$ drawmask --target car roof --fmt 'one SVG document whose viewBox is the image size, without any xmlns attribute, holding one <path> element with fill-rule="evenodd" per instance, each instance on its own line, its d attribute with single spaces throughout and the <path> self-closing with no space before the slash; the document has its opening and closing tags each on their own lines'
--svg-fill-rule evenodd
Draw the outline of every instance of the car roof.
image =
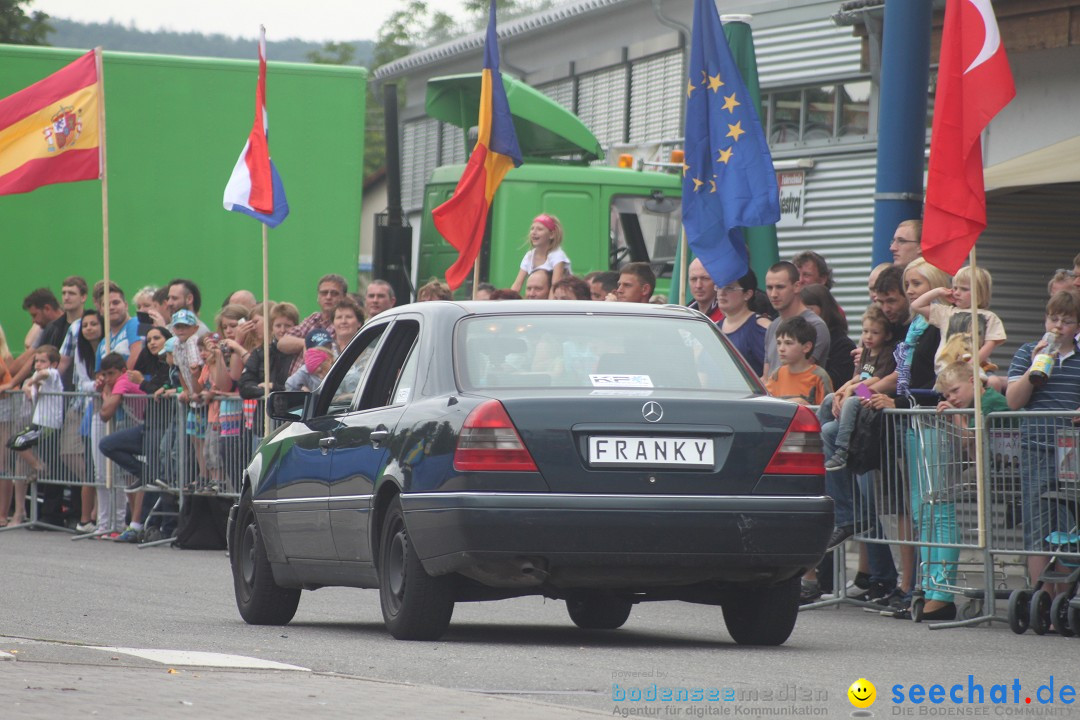
<svg viewBox="0 0 1080 720">
<path fill-rule="evenodd" d="M 468 315 L 542 314 L 569 314 L 642 315 L 688 319 L 705 317 L 695 310 L 677 305 L 662 305 L 646 303 L 546 300 L 503 301 L 435 301 L 407 304 L 391 308 L 376 316 L 382 318 L 404 313 L 420 313 L 425 316 L 442 317 L 460 317 Z"/>
</svg>

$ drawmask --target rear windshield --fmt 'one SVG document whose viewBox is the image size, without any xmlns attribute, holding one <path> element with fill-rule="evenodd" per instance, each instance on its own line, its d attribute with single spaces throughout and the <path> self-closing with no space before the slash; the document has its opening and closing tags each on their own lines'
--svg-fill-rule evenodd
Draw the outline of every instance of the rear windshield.
<svg viewBox="0 0 1080 720">
<path fill-rule="evenodd" d="M 709 322 L 678 318 L 599 314 L 595 315 L 519 315 L 472 317 L 462 321 L 455 334 L 458 379 L 468 389 L 527 387 L 588 388 L 621 392 L 654 388 L 756 392 L 755 388 Z"/>
</svg>

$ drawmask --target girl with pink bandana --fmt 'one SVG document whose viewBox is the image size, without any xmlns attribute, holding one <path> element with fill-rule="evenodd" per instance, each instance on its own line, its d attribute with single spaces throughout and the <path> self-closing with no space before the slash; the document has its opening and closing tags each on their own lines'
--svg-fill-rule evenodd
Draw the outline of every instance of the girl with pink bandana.
<svg viewBox="0 0 1080 720">
<path fill-rule="evenodd" d="M 524 255 L 517 278 L 510 288 L 519 293 L 529 274 L 536 270 L 545 269 L 552 272 L 552 287 L 563 278 L 572 274 L 570 259 L 561 248 L 563 237 L 563 229 L 558 219 L 552 215 L 540 214 L 533 220 L 529 233 L 530 250 Z"/>
</svg>

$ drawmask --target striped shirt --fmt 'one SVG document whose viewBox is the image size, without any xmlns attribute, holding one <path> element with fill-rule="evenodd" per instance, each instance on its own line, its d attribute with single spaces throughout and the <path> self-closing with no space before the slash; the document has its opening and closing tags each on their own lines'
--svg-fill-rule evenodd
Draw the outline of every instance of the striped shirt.
<svg viewBox="0 0 1080 720">
<path fill-rule="evenodd" d="M 1080 354 L 1075 349 L 1067 355 L 1058 357 L 1050 377 L 1045 385 L 1033 389 L 1030 399 L 1023 409 L 1027 411 L 1047 411 L 1070 412 L 1080 409 Z M 1056 443 L 1056 436 L 1062 428 L 1072 428 L 1071 418 L 1033 418 L 1021 424 L 1022 442 L 1053 448 Z M 1009 369 L 1008 379 L 1009 383 L 1020 381 L 1031 366 L 1033 349 L 1037 343 L 1029 342 L 1020 347 L 1014 356 Z"/>
</svg>

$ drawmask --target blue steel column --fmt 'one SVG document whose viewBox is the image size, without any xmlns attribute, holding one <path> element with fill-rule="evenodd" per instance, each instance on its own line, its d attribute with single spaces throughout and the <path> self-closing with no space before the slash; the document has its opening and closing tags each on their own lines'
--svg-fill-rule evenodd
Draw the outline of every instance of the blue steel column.
<svg viewBox="0 0 1080 720">
<path fill-rule="evenodd" d="M 929 78 L 929 49 L 933 0 L 885 0 L 882 47 L 874 224 L 873 265 L 893 261 L 889 248 L 897 225 L 904 220 L 922 218 L 923 181 Z"/>
</svg>

